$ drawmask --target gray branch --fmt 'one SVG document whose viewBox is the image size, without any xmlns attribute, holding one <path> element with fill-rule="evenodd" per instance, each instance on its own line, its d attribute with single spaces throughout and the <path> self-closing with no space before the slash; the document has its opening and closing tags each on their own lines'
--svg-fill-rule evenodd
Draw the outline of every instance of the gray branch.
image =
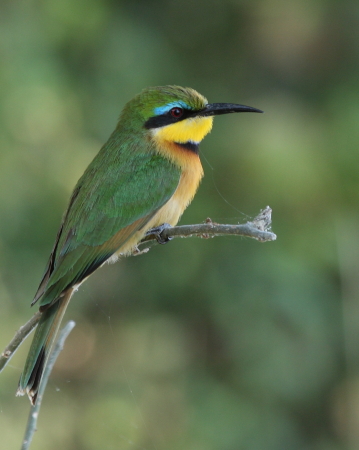
<svg viewBox="0 0 359 450">
<path fill-rule="evenodd" d="M 14 354 L 20 345 L 26 338 L 32 330 L 37 324 L 41 316 L 41 312 L 37 311 L 34 315 L 30 320 L 17 331 L 14 337 L 8 345 L 4 350 L 0 356 L 0 372 L 1 372 Z"/>
<path fill-rule="evenodd" d="M 160 234 L 161 238 L 165 240 L 169 238 L 182 237 L 190 237 L 195 236 L 203 238 L 207 238 L 224 235 L 234 235 L 252 238 L 262 242 L 274 241 L 277 237 L 274 233 L 270 231 L 272 209 L 267 205 L 253 220 L 243 224 L 238 224 L 234 225 L 226 224 L 220 224 L 213 222 L 210 218 L 206 219 L 205 223 L 199 224 L 187 225 L 165 228 Z M 156 235 L 149 235 L 141 241 L 140 244 L 156 239 Z"/>
<path fill-rule="evenodd" d="M 261 242 L 275 241 L 277 236 L 270 231 L 271 223 L 271 209 L 268 205 L 251 221 L 244 224 L 231 225 L 227 224 L 219 224 L 214 222 L 210 219 L 206 219 L 205 223 L 199 224 L 178 226 L 164 229 L 161 234 L 161 238 L 165 239 L 179 237 L 190 237 L 195 236 L 203 238 L 207 238 L 225 235 L 234 235 L 247 237 L 255 239 Z M 32 330 L 37 324 L 42 314 L 38 311 L 30 320 L 17 331 L 13 339 L 0 356 L 0 372 L 1 372 L 22 342 L 23 342 Z M 153 235 L 149 235 L 141 241 L 139 245 L 143 245 L 157 238 Z M 142 250 L 135 249 L 132 255 L 138 255 L 149 250 L 146 248 Z"/>
<path fill-rule="evenodd" d="M 43 397 L 50 374 L 57 359 L 64 346 L 64 344 L 69 334 L 75 326 L 75 321 L 70 321 L 61 331 L 57 340 L 52 349 L 47 362 L 39 388 L 35 405 L 31 407 L 24 438 L 22 445 L 21 450 L 29 450 L 34 434 L 36 430 L 37 421 Z"/>
</svg>

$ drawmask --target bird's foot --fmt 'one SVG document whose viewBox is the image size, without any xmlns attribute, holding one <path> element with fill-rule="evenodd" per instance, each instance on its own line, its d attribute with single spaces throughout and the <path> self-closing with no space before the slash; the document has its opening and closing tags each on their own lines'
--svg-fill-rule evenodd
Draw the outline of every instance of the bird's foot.
<svg viewBox="0 0 359 450">
<path fill-rule="evenodd" d="M 162 232 L 166 229 L 171 228 L 171 224 L 165 223 L 157 227 L 155 227 L 151 229 L 146 232 L 145 236 L 154 236 L 158 243 L 163 245 L 173 239 L 173 237 L 164 237 L 162 236 Z"/>
</svg>

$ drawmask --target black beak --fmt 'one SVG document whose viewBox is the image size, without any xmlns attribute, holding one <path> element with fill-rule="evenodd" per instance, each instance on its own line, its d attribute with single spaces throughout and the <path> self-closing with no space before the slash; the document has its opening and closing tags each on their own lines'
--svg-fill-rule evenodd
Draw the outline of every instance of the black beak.
<svg viewBox="0 0 359 450">
<path fill-rule="evenodd" d="M 211 104 L 207 104 L 205 108 L 200 111 L 193 112 L 193 117 L 198 116 L 202 117 L 219 115 L 231 113 L 244 112 L 250 112 L 263 113 L 263 111 L 253 107 L 243 105 L 227 103 L 213 103 Z"/>
</svg>

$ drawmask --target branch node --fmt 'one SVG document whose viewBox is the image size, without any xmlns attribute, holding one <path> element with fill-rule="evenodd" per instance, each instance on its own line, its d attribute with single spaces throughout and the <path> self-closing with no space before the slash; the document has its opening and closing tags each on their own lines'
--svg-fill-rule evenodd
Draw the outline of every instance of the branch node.
<svg viewBox="0 0 359 450">
<path fill-rule="evenodd" d="M 213 227 L 214 225 L 214 224 L 211 218 L 207 217 L 205 221 L 206 224 Z"/>
</svg>

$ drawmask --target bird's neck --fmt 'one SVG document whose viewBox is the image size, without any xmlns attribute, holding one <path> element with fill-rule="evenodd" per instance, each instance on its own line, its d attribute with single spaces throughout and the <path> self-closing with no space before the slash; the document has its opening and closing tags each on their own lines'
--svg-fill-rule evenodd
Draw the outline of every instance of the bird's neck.
<svg viewBox="0 0 359 450">
<path fill-rule="evenodd" d="M 213 117 L 198 117 L 185 120 L 166 126 L 151 130 L 153 140 L 157 151 L 163 156 L 169 159 L 183 170 L 194 164 L 197 165 L 199 160 L 198 153 L 198 147 L 203 138 L 209 133 L 212 127 Z"/>
</svg>

